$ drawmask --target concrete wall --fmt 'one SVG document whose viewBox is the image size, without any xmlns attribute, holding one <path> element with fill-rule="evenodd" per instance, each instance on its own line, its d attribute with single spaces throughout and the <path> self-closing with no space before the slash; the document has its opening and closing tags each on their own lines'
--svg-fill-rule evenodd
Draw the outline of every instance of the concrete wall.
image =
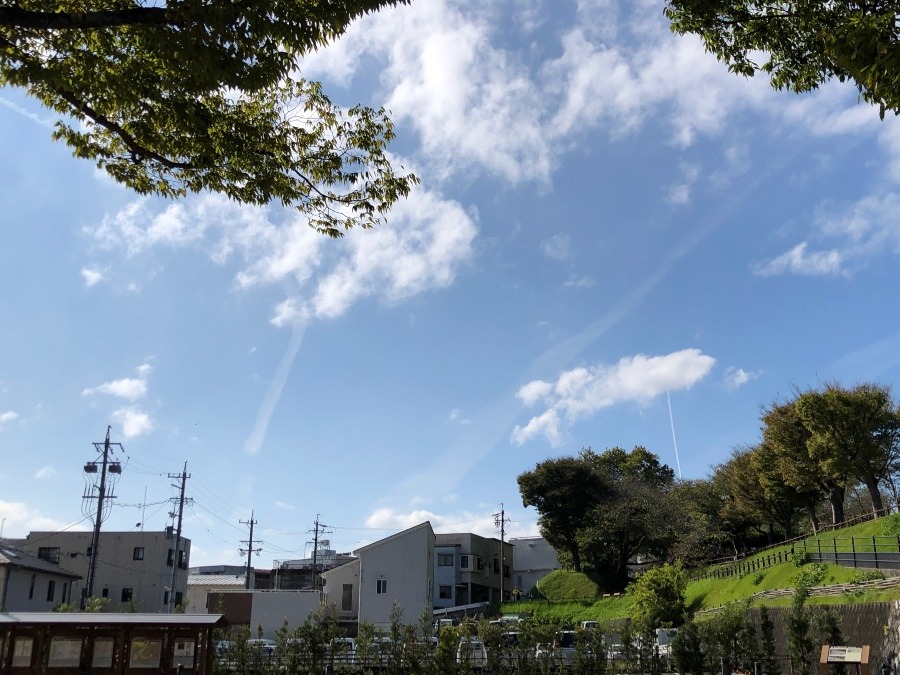
<svg viewBox="0 0 900 675">
<path fill-rule="evenodd" d="M 258 629 L 261 625 L 264 638 L 275 639 L 276 633 L 286 621 L 292 629 L 302 624 L 310 614 L 314 613 L 321 605 L 321 594 L 317 591 L 270 590 L 272 591 L 251 591 L 252 605 L 250 626 L 252 635 L 256 637 Z"/>
<path fill-rule="evenodd" d="M 456 598 L 457 586 L 460 582 L 459 563 L 460 545 L 442 546 L 436 544 L 435 549 L 434 588 L 433 608 L 437 609 L 457 606 Z M 453 564 L 448 566 L 439 565 L 440 556 L 453 556 Z M 451 598 L 440 598 L 440 586 L 450 586 Z"/>
</svg>

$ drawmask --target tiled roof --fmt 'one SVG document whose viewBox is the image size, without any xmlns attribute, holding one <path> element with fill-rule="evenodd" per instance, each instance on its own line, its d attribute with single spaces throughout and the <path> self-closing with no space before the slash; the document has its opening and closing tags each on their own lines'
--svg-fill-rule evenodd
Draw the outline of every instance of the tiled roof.
<svg viewBox="0 0 900 675">
<path fill-rule="evenodd" d="M 7 566 L 43 572 L 76 579 L 81 578 L 79 575 L 59 566 L 20 549 L 12 547 L 4 541 L 0 541 L 0 566 Z"/>
<path fill-rule="evenodd" d="M 211 586 L 245 586 L 245 575 L 213 574 L 193 574 L 188 576 L 187 585 L 192 586 L 206 585 Z"/>
</svg>

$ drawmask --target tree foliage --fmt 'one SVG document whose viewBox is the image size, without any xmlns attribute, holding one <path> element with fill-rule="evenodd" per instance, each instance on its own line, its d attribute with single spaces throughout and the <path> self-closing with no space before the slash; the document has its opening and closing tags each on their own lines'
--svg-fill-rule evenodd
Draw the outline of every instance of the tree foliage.
<svg viewBox="0 0 900 675">
<path fill-rule="evenodd" d="M 297 208 L 319 232 L 336 237 L 351 226 L 370 227 L 379 222 L 390 206 L 416 183 L 415 175 L 395 172 L 385 151 L 394 131 L 385 111 L 359 106 L 343 111 L 329 100 L 318 84 L 296 77 L 298 58 L 342 34 L 352 20 L 366 13 L 409 0 L 267 0 L 215 4 L 198 0 L 144 3 L 133 0 L 0 0 L 0 85 L 20 87 L 65 118 L 57 123 L 53 138 L 67 142 L 77 157 L 93 160 L 116 180 L 137 192 L 172 197 L 209 190 L 247 204 L 277 203 Z"/>
<path fill-rule="evenodd" d="M 863 99 L 880 107 L 881 117 L 888 111 L 900 114 L 900 59 L 898 55 L 900 31 L 897 20 L 900 4 L 894 0 L 874 0 L 866 3 L 853 0 L 783 2 L 779 0 L 667 0 L 665 11 L 675 32 L 697 34 L 702 38 L 707 49 L 737 74 L 751 76 L 760 71 L 767 74 L 775 88 L 804 92 L 812 90 L 831 78 L 852 81 L 858 87 Z"/>
<path fill-rule="evenodd" d="M 681 564 L 677 563 L 673 565 L 668 563 L 663 566 L 649 569 L 628 586 L 628 592 L 634 602 L 632 618 L 639 633 L 647 633 L 659 627 L 679 627 L 684 621 L 686 616 L 685 595 L 687 577 Z"/>
</svg>

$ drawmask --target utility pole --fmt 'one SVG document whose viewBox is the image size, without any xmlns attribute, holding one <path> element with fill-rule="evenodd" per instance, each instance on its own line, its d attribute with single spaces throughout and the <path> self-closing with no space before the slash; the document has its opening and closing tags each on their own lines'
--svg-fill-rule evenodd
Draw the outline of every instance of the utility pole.
<svg viewBox="0 0 900 675">
<path fill-rule="evenodd" d="M 504 505 L 501 502 L 501 511 L 494 515 L 495 526 L 500 529 L 500 603 L 503 603 L 504 591 L 504 559 L 505 537 L 505 523 L 509 521 L 505 517 Z"/>
<path fill-rule="evenodd" d="M 262 548 L 253 549 L 253 543 L 254 545 L 253 533 L 254 525 L 258 522 L 253 519 L 254 512 L 251 510 L 251 516 L 249 521 L 238 521 L 242 524 L 249 525 L 249 540 L 243 540 L 240 542 L 248 544 L 247 549 L 238 549 L 242 553 L 246 552 L 247 556 L 247 561 L 245 579 L 245 589 L 250 589 L 250 582 L 252 566 L 251 563 L 251 557 L 253 553 L 259 554 Z"/>
<path fill-rule="evenodd" d="M 312 581 L 314 590 L 318 590 L 318 573 L 317 562 L 318 540 L 318 536 L 321 528 L 322 534 L 327 526 L 327 525 L 319 523 L 320 514 L 317 514 L 315 523 L 313 544 L 312 571 Z"/>
<path fill-rule="evenodd" d="M 121 450 L 121 443 L 110 443 L 110 435 L 111 427 L 108 426 L 104 442 L 93 443 L 96 450 L 103 453 L 100 470 L 100 482 L 98 488 L 96 496 L 91 492 L 84 495 L 84 499 L 97 499 L 97 505 L 92 538 L 87 584 L 81 599 L 81 608 L 84 609 L 87 599 L 93 595 L 99 549 L 99 543 L 101 526 L 104 516 L 105 501 L 116 498 L 111 491 L 107 496 L 107 474 L 121 474 L 121 464 L 116 461 L 110 461 L 113 446 L 117 446 Z M 85 464 L 84 469 L 85 473 L 98 473 L 97 460 Z"/>
<path fill-rule="evenodd" d="M 187 462 L 185 462 L 182 474 L 167 474 L 170 479 L 180 479 L 180 485 L 172 485 L 180 488 L 179 505 L 177 517 L 177 523 L 173 565 L 170 592 L 168 598 L 167 613 L 171 614 L 175 605 L 175 601 L 177 574 L 181 558 L 179 549 L 181 542 L 183 515 L 183 511 L 185 500 L 185 494 L 186 480 L 191 476 L 186 471 Z"/>
</svg>

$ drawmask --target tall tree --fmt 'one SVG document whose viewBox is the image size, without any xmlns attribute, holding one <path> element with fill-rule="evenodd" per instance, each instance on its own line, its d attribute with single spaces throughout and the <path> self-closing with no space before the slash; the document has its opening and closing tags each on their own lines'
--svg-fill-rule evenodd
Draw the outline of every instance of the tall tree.
<svg viewBox="0 0 900 675">
<path fill-rule="evenodd" d="M 781 0 L 667 0 L 665 11 L 675 33 L 700 35 L 707 49 L 737 74 L 751 76 L 760 71 L 769 75 L 774 88 L 804 92 L 812 90 L 831 78 L 854 81 L 864 100 L 879 106 L 882 118 L 886 111 L 900 112 L 900 60 L 897 55 L 900 26 L 897 21 L 900 5 L 896 0 L 875 0 L 868 2 L 853 0 L 805 0 L 801 2 L 785 2 Z"/>
<path fill-rule="evenodd" d="M 763 412 L 763 441 L 775 455 L 777 468 L 783 480 L 789 485 L 802 492 L 817 489 L 828 499 L 832 510 L 832 523 L 837 524 L 844 522 L 844 502 L 848 477 L 845 472 L 835 474 L 825 470 L 821 463 L 811 456 L 808 445 L 811 434 L 808 428 L 804 425 L 795 405 L 796 401 L 790 401 L 783 403 L 774 403 Z M 817 527 L 815 518 L 812 526 Z"/>
<path fill-rule="evenodd" d="M 660 462 L 658 457 L 640 445 L 629 451 L 616 447 L 598 454 L 587 448 L 580 457 L 600 475 L 609 487 L 608 498 L 594 508 L 590 523 L 579 535 L 583 553 L 592 568 L 602 573 L 613 587 L 624 588 L 628 582 L 628 563 L 639 554 L 655 559 L 665 558 L 668 550 L 670 530 L 661 514 L 666 513 L 668 492 L 674 482 L 674 473 L 671 468 Z"/>
<path fill-rule="evenodd" d="M 582 559 L 578 533 L 589 524 L 593 508 L 607 498 L 608 487 L 600 474 L 581 458 L 564 457 L 542 461 L 534 469 L 518 476 L 517 480 L 524 506 L 534 506 L 539 514 L 538 524 L 542 535 L 554 547 L 567 551 L 571 556 L 573 568 L 577 572 L 582 572 Z"/>
<path fill-rule="evenodd" d="M 836 475 L 847 474 L 862 482 L 868 490 L 875 514 L 885 513 L 880 487 L 896 462 L 900 437 L 900 419 L 889 388 L 872 384 L 861 384 L 849 390 L 835 383 L 830 383 L 821 391 L 808 391 L 798 397 L 796 407 L 801 421 L 810 433 L 807 443 L 811 456 L 823 466 L 826 472 Z"/>
<path fill-rule="evenodd" d="M 93 160 L 113 178 L 139 193 L 176 197 L 190 192 L 215 191 L 247 204 L 279 203 L 297 208 L 319 232 L 336 237 L 351 226 L 370 227 L 377 224 L 395 201 L 407 195 L 417 179 L 394 169 L 385 151 L 394 131 L 384 111 L 359 106 L 344 112 L 327 98 L 318 84 L 294 76 L 300 57 L 341 35 L 355 17 L 409 0 L 255 0 L 251 2 L 209 2 L 205 0 L 173 0 L 147 3 L 136 0 L 0 0 L 0 86 L 17 86 L 63 116 L 52 136 L 69 144 L 75 156 Z"/>
</svg>

